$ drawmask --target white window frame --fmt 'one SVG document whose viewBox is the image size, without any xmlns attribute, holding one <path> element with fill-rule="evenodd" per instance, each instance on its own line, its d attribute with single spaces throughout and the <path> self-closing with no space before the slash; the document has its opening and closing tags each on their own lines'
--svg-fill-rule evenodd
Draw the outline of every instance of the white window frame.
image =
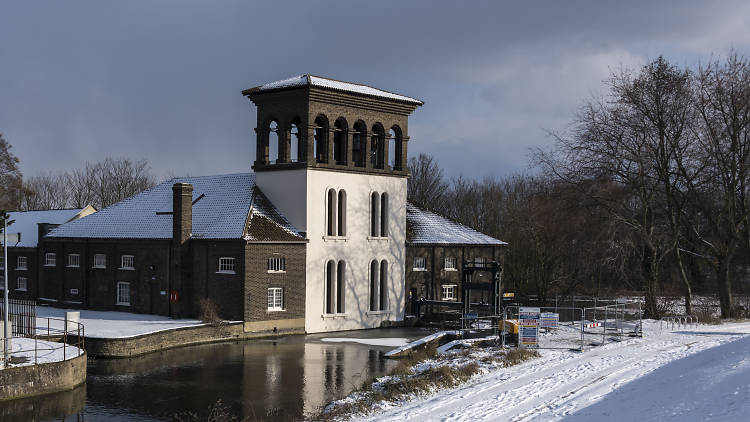
<svg viewBox="0 0 750 422">
<path fill-rule="evenodd" d="M 76 295 L 76 297 L 79 293 L 79 289 L 75 288 L 71 288 L 73 289 L 70 289 L 70 294 L 72 295 Z"/>
<path fill-rule="evenodd" d="M 415 257 L 414 260 L 413 271 L 426 271 L 426 258 L 421 256 L 417 257 Z M 421 262 L 421 267 L 420 265 Z"/>
<path fill-rule="evenodd" d="M 130 297 L 130 282 L 117 282 L 116 299 L 116 305 L 127 306 L 131 306 Z M 120 294 L 125 290 L 123 289 L 127 289 L 127 298 L 126 298 Z M 126 299 L 126 301 L 121 299 Z"/>
<path fill-rule="evenodd" d="M 103 269 L 106 268 L 107 256 L 106 254 L 94 254 L 93 264 L 92 268 L 99 268 Z M 101 263 L 97 262 L 101 259 L 103 263 Z"/>
<path fill-rule="evenodd" d="M 134 263 L 134 255 L 121 255 L 121 264 L 120 269 L 123 270 L 135 270 Z M 126 265 L 126 264 L 130 264 L 131 265 Z M 126 262 L 129 261 L 131 262 Z"/>
<path fill-rule="evenodd" d="M 269 258 L 268 257 L 267 266 L 267 273 L 285 273 L 286 271 L 285 260 L 285 256 L 274 256 Z"/>
<path fill-rule="evenodd" d="M 56 253 L 45 253 L 45 262 L 44 266 L 56 266 Z"/>
<path fill-rule="evenodd" d="M 80 254 L 68 254 L 67 261 L 67 267 L 75 268 L 80 267 Z"/>
<path fill-rule="evenodd" d="M 217 273 L 228 274 L 235 274 L 234 266 L 235 261 L 235 257 L 220 257 L 218 260 L 218 269 Z"/>
<path fill-rule="evenodd" d="M 268 312 L 273 312 L 284 311 L 284 299 L 283 288 L 277 287 L 268 288 L 268 306 L 267 308 Z"/>
<path fill-rule="evenodd" d="M 455 301 L 456 299 L 456 293 L 457 285 L 455 284 L 443 284 L 441 287 L 442 295 L 442 297 L 441 295 L 443 301 Z M 446 294 L 450 291 L 450 295 Z"/>
<path fill-rule="evenodd" d="M 17 259 L 17 270 L 28 270 L 28 258 L 25 256 L 18 256 Z"/>
<path fill-rule="evenodd" d="M 28 278 L 24 277 L 18 277 L 17 280 L 17 286 L 16 290 L 19 291 L 27 291 L 28 285 Z"/>
<path fill-rule="evenodd" d="M 446 257 L 444 261 L 444 269 L 447 271 L 457 271 L 457 259 L 454 257 Z"/>
</svg>

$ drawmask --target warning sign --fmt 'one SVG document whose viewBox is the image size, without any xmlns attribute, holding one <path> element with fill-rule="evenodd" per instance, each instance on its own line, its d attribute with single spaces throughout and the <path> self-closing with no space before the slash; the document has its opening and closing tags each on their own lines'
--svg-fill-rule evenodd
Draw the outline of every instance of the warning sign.
<svg viewBox="0 0 750 422">
<path fill-rule="evenodd" d="M 540 314 L 541 322 L 539 327 L 546 328 L 552 328 L 557 329 L 559 321 L 559 314 L 557 313 L 546 312 Z"/>
<path fill-rule="evenodd" d="M 528 307 L 521 307 L 519 310 L 519 347 L 538 347 L 538 337 L 540 318 L 540 308 Z"/>
</svg>

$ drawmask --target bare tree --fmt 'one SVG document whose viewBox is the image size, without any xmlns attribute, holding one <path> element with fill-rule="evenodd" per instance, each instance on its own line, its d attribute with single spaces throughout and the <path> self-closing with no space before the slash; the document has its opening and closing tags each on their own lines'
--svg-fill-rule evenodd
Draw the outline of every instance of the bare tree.
<svg viewBox="0 0 750 422">
<path fill-rule="evenodd" d="M 443 171 L 431 155 L 425 154 L 420 154 L 419 156 L 410 158 L 408 162 L 408 167 L 411 175 L 408 181 L 407 197 L 409 201 L 418 206 L 427 209 L 439 212 L 444 211 L 444 197 L 448 189 L 448 185 L 444 178 Z"/>
<path fill-rule="evenodd" d="M 21 201 L 23 185 L 22 184 L 22 174 L 18 167 L 18 158 L 12 154 L 10 150 L 12 146 L 6 141 L 0 132 L 0 209 L 9 210 L 18 209 Z"/>
<path fill-rule="evenodd" d="M 732 52 L 725 62 L 714 60 L 700 68 L 697 77 L 697 97 L 695 106 L 700 117 L 700 124 L 696 130 L 701 151 L 702 172 L 687 184 L 692 206 L 696 208 L 700 217 L 699 223 L 692 225 L 692 231 L 711 258 L 710 262 L 716 274 L 722 315 L 725 319 L 735 315 L 732 291 L 732 262 L 742 244 L 748 243 L 748 178 L 750 174 L 750 61 Z"/>
<path fill-rule="evenodd" d="M 63 209 L 69 207 L 69 191 L 65 175 L 61 174 L 46 173 L 34 176 L 25 181 L 26 194 L 21 207 L 26 210 L 38 210 Z"/>
</svg>

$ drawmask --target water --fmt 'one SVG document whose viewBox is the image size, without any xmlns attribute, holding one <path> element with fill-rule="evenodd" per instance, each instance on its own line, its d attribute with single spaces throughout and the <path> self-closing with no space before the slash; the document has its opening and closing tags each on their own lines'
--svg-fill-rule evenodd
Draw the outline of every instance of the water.
<svg viewBox="0 0 750 422">
<path fill-rule="evenodd" d="M 384 329 L 309 336 L 292 336 L 275 340 L 259 340 L 184 347 L 126 359 L 89 359 L 87 383 L 72 391 L 35 398 L 0 403 L 1 421 L 173 421 L 176 415 L 191 411 L 204 419 L 209 407 L 220 399 L 241 419 L 246 417 L 250 420 L 298 420 L 304 415 L 315 414 L 329 401 L 346 395 L 369 378 L 385 374 L 397 363 L 382 356 L 391 348 L 351 343 L 327 343 L 320 340 L 325 337 L 371 338 L 376 337 L 402 337 L 413 339 L 425 335 L 425 331 L 414 329 Z"/>
</svg>

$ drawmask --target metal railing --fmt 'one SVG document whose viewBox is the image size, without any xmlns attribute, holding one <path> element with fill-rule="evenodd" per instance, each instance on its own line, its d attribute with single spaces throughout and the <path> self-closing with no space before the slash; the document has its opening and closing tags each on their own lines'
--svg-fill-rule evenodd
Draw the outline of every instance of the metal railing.
<svg viewBox="0 0 750 422">
<path fill-rule="evenodd" d="M 13 323 L 12 334 L 15 336 L 24 336 L 33 335 L 36 324 L 36 308 L 37 304 L 35 300 L 13 299 L 9 299 L 9 316 Z M 0 300 L 0 315 L 4 315 L 4 304 L 2 300 Z"/>
<path fill-rule="evenodd" d="M 676 328 L 678 329 L 683 327 L 688 328 L 689 326 L 698 327 L 698 321 L 697 317 L 689 315 L 684 315 L 682 316 L 673 316 L 665 317 L 661 318 L 660 323 L 660 331 L 663 330 L 665 324 L 667 325 L 668 329 L 673 330 Z"/>
<path fill-rule="evenodd" d="M 18 349 L 12 348 L 9 356 L 5 356 L 5 366 L 13 365 L 16 357 L 22 360 L 21 364 L 27 364 L 31 359 L 33 352 L 33 365 L 39 364 L 40 358 L 59 350 L 62 350 L 62 361 L 79 356 L 84 353 L 85 328 L 80 322 L 68 320 L 64 318 L 42 317 L 36 317 L 34 325 L 33 334 L 27 335 L 14 335 L 10 338 L 11 344 L 26 344 Z M 33 340 L 33 349 L 28 344 L 28 340 Z M 73 339 L 72 344 L 67 343 Z"/>
</svg>

